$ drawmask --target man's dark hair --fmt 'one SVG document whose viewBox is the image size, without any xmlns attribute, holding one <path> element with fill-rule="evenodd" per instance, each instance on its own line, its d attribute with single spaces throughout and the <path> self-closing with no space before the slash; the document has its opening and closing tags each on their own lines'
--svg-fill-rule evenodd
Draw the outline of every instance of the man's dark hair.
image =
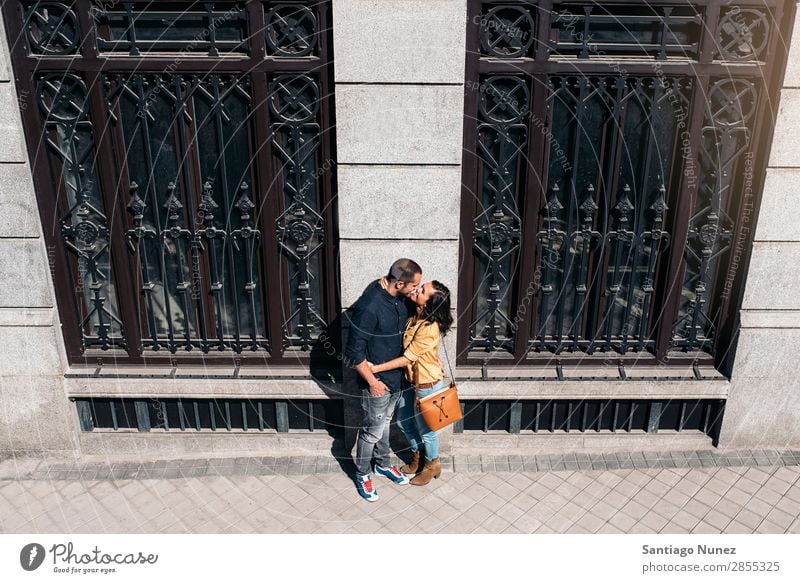
<svg viewBox="0 0 800 583">
<path fill-rule="evenodd" d="M 392 265 L 387 275 L 388 282 L 393 282 L 398 281 L 406 283 L 413 281 L 415 275 L 422 273 L 421 267 L 413 260 L 405 258 L 402 258 L 395 261 Z"/>
</svg>

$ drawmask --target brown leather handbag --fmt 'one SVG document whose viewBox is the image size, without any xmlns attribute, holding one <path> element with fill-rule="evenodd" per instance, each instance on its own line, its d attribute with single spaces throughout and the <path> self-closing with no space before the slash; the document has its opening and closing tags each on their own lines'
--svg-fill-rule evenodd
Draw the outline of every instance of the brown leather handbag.
<svg viewBox="0 0 800 583">
<path fill-rule="evenodd" d="M 422 398 L 417 397 L 417 406 L 421 416 L 430 430 L 437 431 L 461 419 L 462 412 L 458 397 L 457 388 L 449 358 L 445 346 L 445 353 L 451 375 L 450 386 Z M 418 391 L 419 381 L 419 374 L 418 365 L 415 361 L 414 368 L 414 381 L 415 391 Z"/>
</svg>

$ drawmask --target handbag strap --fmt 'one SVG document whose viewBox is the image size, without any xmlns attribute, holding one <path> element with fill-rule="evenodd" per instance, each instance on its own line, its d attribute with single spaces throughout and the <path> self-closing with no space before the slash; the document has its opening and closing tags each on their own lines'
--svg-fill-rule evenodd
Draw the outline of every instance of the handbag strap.
<svg viewBox="0 0 800 583">
<path fill-rule="evenodd" d="M 442 346 L 443 346 L 450 373 L 451 383 L 455 383 L 456 382 L 454 374 L 449 357 L 444 336 L 441 337 Z"/>
</svg>

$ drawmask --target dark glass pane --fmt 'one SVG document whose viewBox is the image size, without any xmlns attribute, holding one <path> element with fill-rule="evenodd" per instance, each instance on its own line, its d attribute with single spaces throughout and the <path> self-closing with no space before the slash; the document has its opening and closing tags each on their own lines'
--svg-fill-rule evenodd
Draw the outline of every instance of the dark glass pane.
<svg viewBox="0 0 800 583">
<path fill-rule="evenodd" d="M 573 55 L 582 58 L 600 58 L 607 55 L 632 56 L 650 55 L 659 59 L 671 56 L 697 59 L 699 42 L 702 31 L 702 12 L 698 13 L 696 7 L 646 7 L 603 5 L 554 5 L 552 51 L 558 55 Z"/>
<path fill-rule="evenodd" d="M 148 323 L 152 328 L 149 335 L 165 342 L 172 352 L 176 349 L 175 337 L 196 338 L 196 315 L 185 291 L 186 284 L 192 281 L 190 246 L 191 233 L 185 229 L 176 236 L 170 231 L 173 226 L 183 227 L 184 217 L 179 207 L 177 220 L 170 220 L 169 201 L 174 196 L 178 204 L 185 208 L 187 202 L 180 184 L 180 165 L 186 161 L 179 157 L 175 130 L 176 108 L 181 86 L 176 78 L 151 75 L 133 75 L 129 77 L 115 77 L 113 83 L 114 90 L 120 93 L 119 104 L 125 141 L 126 160 L 131 181 L 139 186 L 138 192 L 145 204 L 141 225 L 151 234 L 137 239 Z"/>
<path fill-rule="evenodd" d="M 512 311 L 512 282 L 517 268 L 516 261 L 521 238 L 521 222 L 518 199 L 523 195 L 520 178 L 525 169 L 524 153 L 527 142 L 527 116 L 530 105 L 530 90 L 522 78 L 510 76 L 496 76 L 483 79 L 480 87 L 477 155 L 482 179 L 478 195 L 479 207 L 474 223 L 473 238 L 473 251 L 478 264 L 477 284 L 475 298 L 475 320 L 470 324 L 471 346 L 489 351 L 498 349 L 511 350 L 517 322 Z"/>
<path fill-rule="evenodd" d="M 678 318 L 673 327 L 672 346 L 679 349 L 711 352 L 716 338 L 719 314 L 712 312 L 712 301 L 716 293 L 725 299 L 730 291 L 737 270 L 730 270 L 726 273 L 721 269 L 730 259 L 737 206 L 743 202 L 734 190 L 737 177 L 753 165 L 752 132 L 757 104 L 757 86 L 749 80 L 721 78 L 712 80 L 709 89 L 699 152 L 691 158 L 692 183 L 697 185 L 697 195 L 689 226 L 685 255 L 685 270 Z"/>
<path fill-rule="evenodd" d="M 540 299 L 538 309 L 538 324 L 532 348 L 541 351 L 620 351 L 652 349 L 652 303 L 655 277 L 667 240 L 663 232 L 667 198 L 680 187 L 679 177 L 674 179 L 680 119 L 687 117 L 692 84 L 690 79 L 605 77 L 551 77 L 550 82 L 550 149 L 547 202 L 542 211 L 544 227 L 537 235 L 540 247 Z"/>
<path fill-rule="evenodd" d="M 326 166 L 320 167 L 319 156 L 321 141 L 319 120 L 320 92 L 317 79 L 304 75 L 280 75 L 271 79 L 269 97 L 272 123 L 270 127 L 283 194 L 283 212 L 278 219 L 278 241 L 284 255 L 288 282 L 279 280 L 288 300 L 282 326 L 284 347 L 309 351 L 327 325 L 322 316 L 321 255 L 323 247 L 324 222 L 318 183 Z"/>
<path fill-rule="evenodd" d="M 109 77 L 110 99 L 118 108 L 124 137 L 128 178 L 138 186 L 132 190 L 129 209 L 133 215 L 129 237 L 138 254 L 142 276 L 143 307 L 148 328 L 146 345 L 155 350 L 165 345 L 170 352 L 198 347 L 206 352 L 212 349 L 255 350 L 266 346 L 259 266 L 261 234 L 256 227 L 258 207 L 251 197 L 251 119 L 249 80 L 226 75 L 208 75 L 202 78 L 174 75 L 133 75 Z M 199 323 L 200 312 L 209 309 L 215 314 L 207 319 L 203 336 Z M 197 152 L 200 177 L 189 165 L 191 152 Z M 196 192 L 196 183 L 203 183 L 202 192 Z"/>
<path fill-rule="evenodd" d="M 227 403 L 230 414 L 230 419 L 231 425 L 233 429 L 242 429 L 244 426 L 244 416 L 242 410 L 241 402 L 237 401 L 231 401 Z"/>
<path fill-rule="evenodd" d="M 189 3 L 159 4 L 155 6 L 143 3 L 122 4 L 110 3 L 107 9 L 101 2 L 93 14 L 98 32 L 98 48 L 102 51 L 124 51 L 130 54 L 179 53 L 183 55 L 200 54 L 215 56 L 228 53 L 243 53 L 247 51 L 246 32 L 246 15 L 240 4 L 195 2 Z"/>
<path fill-rule="evenodd" d="M 263 308 L 258 284 L 261 280 L 259 267 L 260 261 L 260 233 L 252 230 L 260 210 L 250 198 L 251 166 L 254 159 L 250 154 L 250 133 L 251 115 L 248 80 L 217 76 L 211 76 L 192 91 L 195 127 L 193 133 L 196 137 L 201 178 L 216 206 L 213 214 L 214 220 L 208 219 L 203 223 L 224 229 L 229 235 L 222 244 L 214 242 L 209 245 L 208 252 L 215 254 L 214 262 L 219 268 L 215 280 L 221 284 L 215 308 L 220 310 L 223 338 L 263 338 Z"/>
<path fill-rule="evenodd" d="M 73 296 L 78 310 L 76 322 L 81 334 L 83 348 L 97 347 L 103 349 L 126 346 L 123 334 L 112 270 L 110 247 L 111 235 L 95 169 L 95 147 L 89 109 L 87 88 L 82 80 L 75 75 L 49 74 L 37 77 L 37 99 L 49 156 L 48 160 L 55 182 L 55 190 L 63 196 L 60 203 L 56 205 L 62 238 L 70 261 Z"/>
</svg>

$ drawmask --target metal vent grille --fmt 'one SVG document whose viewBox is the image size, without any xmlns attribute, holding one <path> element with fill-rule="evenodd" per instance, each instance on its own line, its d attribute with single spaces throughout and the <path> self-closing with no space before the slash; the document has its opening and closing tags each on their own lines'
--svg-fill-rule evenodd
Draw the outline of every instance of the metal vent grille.
<svg viewBox="0 0 800 583">
<path fill-rule="evenodd" d="M 716 446 L 726 401 L 718 399 L 664 400 L 634 400 L 568 399 L 564 400 L 462 400 L 463 419 L 454 428 L 455 432 L 474 431 L 502 431 L 510 433 L 543 433 L 596 432 L 624 433 L 639 432 L 656 433 L 660 430 L 681 432 L 698 431 L 710 436 Z"/>
<path fill-rule="evenodd" d="M 304 431 L 308 432 L 325 431 L 332 435 L 341 435 L 343 431 L 343 402 L 337 399 L 295 400 L 199 399 L 142 399 L 91 398 L 74 399 L 82 431 L 89 432 L 96 430 L 136 430 L 142 432 L 157 430 L 173 432 L 275 432 Z"/>
</svg>

